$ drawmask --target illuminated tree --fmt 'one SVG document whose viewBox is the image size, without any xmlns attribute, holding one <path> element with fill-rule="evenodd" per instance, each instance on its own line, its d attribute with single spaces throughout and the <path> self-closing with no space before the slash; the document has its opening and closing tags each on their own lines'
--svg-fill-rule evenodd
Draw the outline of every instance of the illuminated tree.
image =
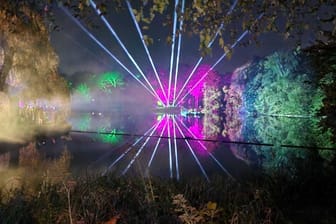
<svg viewBox="0 0 336 224">
<path fill-rule="evenodd" d="M 83 83 L 79 84 L 76 88 L 75 91 L 84 97 L 88 100 L 90 97 L 90 89 L 87 84 Z"/>
<path fill-rule="evenodd" d="M 107 72 L 99 76 L 97 83 L 99 88 L 100 89 L 106 92 L 111 92 L 111 88 L 115 88 L 120 87 L 124 85 L 124 81 L 122 76 L 119 73 L 115 72 Z"/>
<path fill-rule="evenodd" d="M 57 72 L 58 62 L 58 58 L 50 43 L 49 33 L 45 25 L 44 15 L 42 15 L 23 1 L 1 1 L 0 8 L 0 92 L 5 94 L 9 100 L 8 108 L 10 112 L 6 119 L 1 115 L 0 122 L 4 127 L 8 126 L 11 128 L 2 128 L 2 134 L 13 141 L 28 141 L 38 133 L 41 129 L 41 124 L 46 128 L 62 131 L 63 127 L 67 126 L 66 120 L 69 110 L 70 97 L 66 82 Z M 53 116 L 45 116 L 46 107 L 55 109 Z"/>
<path fill-rule="evenodd" d="M 224 106 L 224 111 L 223 115 L 225 116 L 225 120 L 224 127 L 222 133 L 223 136 L 228 138 L 232 141 L 240 141 L 242 137 L 242 120 L 240 116 L 241 112 L 243 109 L 243 97 L 244 87 L 245 87 L 244 83 L 240 83 L 240 77 L 245 76 L 246 68 L 250 65 L 248 64 L 236 69 L 230 77 L 230 83 L 223 86 L 222 90 L 224 97 L 223 96 Z"/>
<path fill-rule="evenodd" d="M 123 140 L 122 133 L 121 131 L 116 131 L 118 130 L 114 129 L 110 131 L 106 131 L 106 128 L 100 128 L 98 131 L 98 139 L 105 143 L 114 144 L 120 143 Z"/>
<path fill-rule="evenodd" d="M 255 141 L 263 143 L 274 144 L 274 147 L 256 147 L 254 150 L 264 158 L 264 165 L 273 169 L 283 169 L 283 167 L 293 166 L 292 162 L 304 159 L 310 154 L 303 150 L 295 150 L 285 147 L 280 145 L 308 147 L 327 147 L 331 148 L 335 147 L 334 137 L 333 132 L 334 128 L 323 124 L 327 120 L 331 121 L 333 116 L 318 116 L 322 114 L 325 115 L 324 104 L 328 96 L 331 101 L 335 99 L 325 91 L 332 86 L 334 82 L 332 78 L 333 74 L 331 60 L 325 59 L 328 63 L 323 63 L 325 73 L 318 67 L 312 63 L 312 56 L 299 50 L 288 52 L 277 52 L 261 60 L 253 62 L 245 71 L 245 74 L 241 74 L 240 78 L 246 85 L 243 94 L 243 100 L 245 109 L 254 115 L 250 121 L 245 121 L 243 134 L 246 140 Z M 316 150 L 322 158 L 328 161 L 332 161 L 335 156 L 335 152 L 328 150 Z M 333 52 L 331 47 L 330 52 Z"/>
<path fill-rule="evenodd" d="M 298 50 L 286 52 L 275 53 L 262 60 L 254 62 L 248 69 L 245 76 L 246 90 L 243 95 L 244 106 L 247 111 L 265 115 L 280 116 L 297 116 L 304 117 L 315 116 L 321 108 L 323 103 L 324 95 L 323 91 L 317 86 L 316 77 L 311 67 L 305 66 L 306 57 Z"/>
<path fill-rule="evenodd" d="M 213 71 L 210 71 L 203 85 L 202 91 L 203 93 L 203 105 L 202 112 L 204 113 L 203 126 L 203 132 L 206 137 L 215 137 L 220 133 L 221 129 L 221 120 L 222 112 L 221 114 L 222 106 L 222 92 L 218 87 L 220 82 L 220 78 L 219 74 Z M 205 66 L 205 71 L 208 70 Z M 203 73 L 205 72 L 201 72 L 201 74 Z"/>
</svg>

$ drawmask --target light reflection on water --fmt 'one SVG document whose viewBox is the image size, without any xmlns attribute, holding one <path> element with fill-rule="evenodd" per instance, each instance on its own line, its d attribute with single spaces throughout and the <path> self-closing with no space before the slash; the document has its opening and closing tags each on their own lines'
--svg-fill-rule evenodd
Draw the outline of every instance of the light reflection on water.
<svg viewBox="0 0 336 224">
<path fill-rule="evenodd" d="M 246 117 L 239 121 L 225 122 L 225 118 L 216 126 L 219 131 L 214 134 L 213 129 L 211 135 L 205 132 L 210 129 L 204 116 L 197 117 L 176 115 L 159 115 L 151 113 L 135 114 L 116 111 L 111 113 L 101 112 L 73 113 L 68 121 L 72 124 L 72 131 L 69 138 L 54 138 L 42 139 L 37 142 L 37 150 L 48 158 L 58 158 L 66 147 L 72 155 L 71 169 L 75 174 L 112 172 L 118 175 L 150 175 L 179 179 L 201 176 L 207 179 L 214 174 L 224 175 L 237 178 L 255 171 L 265 169 L 291 169 L 294 161 L 305 159 L 311 154 L 311 150 L 304 149 L 311 147 L 336 147 L 327 139 L 328 134 L 316 128 L 316 124 L 311 119 L 259 117 Z M 4 150 L 0 155 L 0 172 L 4 172 L 20 160 L 17 152 Z M 322 158 L 327 160 L 334 156 L 334 150 L 316 150 Z"/>
<path fill-rule="evenodd" d="M 218 147 L 218 142 L 202 141 L 204 139 L 202 127 L 202 118 L 174 116 L 171 115 L 163 116 L 152 114 L 148 117 L 140 119 L 133 120 L 131 115 L 119 114 L 116 113 L 107 115 L 102 114 L 100 115 L 86 113 L 84 114 L 78 114 L 70 120 L 73 125 L 73 129 L 82 132 L 92 132 L 89 137 L 95 141 L 109 143 L 111 150 L 99 158 L 99 163 L 95 162 L 89 168 L 106 163 L 107 171 L 118 172 L 125 174 L 135 172 L 141 170 L 148 172 L 153 175 L 165 176 L 177 178 L 184 174 L 197 175 L 200 173 L 205 177 L 220 170 L 225 175 L 232 176 L 222 163 L 231 156 L 225 156 L 221 162 L 215 157 L 224 157 L 219 155 L 216 156 L 212 154 L 213 150 Z M 226 146 L 224 154 L 231 154 Z M 103 141 L 109 139 L 113 141 Z M 117 122 L 113 123 L 114 118 Z M 110 138 L 105 137 L 110 135 Z"/>
<path fill-rule="evenodd" d="M 321 131 L 316 127 L 316 123 L 313 119 L 262 117 L 241 117 L 241 120 L 225 122 L 225 118 L 221 119 L 222 123 L 212 124 L 208 124 L 205 116 L 194 117 L 190 116 L 158 116 L 150 113 L 142 116 L 135 116 L 119 113 L 120 114 L 100 115 L 77 114 L 77 120 L 72 120 L 73 130 L 99 132 L 90 134 L 90 138 L 97 142 L 109 143 L 111 150 L 99 158 L 99 162 L 94 162 L 90 168 L 99 166 L 108 171 L 119 173 L 130 173 L 139 171 L 161 176 L 178 178 L 190 175 L 201 175 L 205 177 L 216 173 L 235 177 L 248 172 L 260 169 L 275 169 L 288 166 L 293 159 L 306 157 L 307 152 L 306 148 L 314 148 L 318 147 L 323 148 L 316 151 L 325 159 L 333 154 L 333 150 L 321 150 L 324 148 L 334 148 L 335 146 L 330 139 L 328 133 Z M 86 124 L 86 130 L 82 129 L 82 124 Z M 107 140 L 106 136 L 110 136 L 111 142 Z M 206 133 L 210 126 L 211 133 Z"/>
</svg>

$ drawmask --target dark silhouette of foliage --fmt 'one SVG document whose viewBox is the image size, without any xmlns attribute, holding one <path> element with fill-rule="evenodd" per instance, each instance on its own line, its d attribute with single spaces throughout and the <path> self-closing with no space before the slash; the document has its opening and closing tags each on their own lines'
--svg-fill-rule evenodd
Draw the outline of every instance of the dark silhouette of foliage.
<svg viewBox="0 0 336 224">
<path fill-rule="evenodd" d="M 336 24 L 335 12 L 336 6 L 335 1 L 323 0 L 312 1 L 308 0 L 288 1 L 273 0 L 273 1 L 264 0 L 260 1 L 255 0 L 228 1 L 197 1 L 186 1 L 185 8 L 182 12 L 182 1 L 178 2 L 177 9 L 178 20 L 184 20 L 182 32 L 189 34 L 196 34 L 200 40 L 200 49 L 205 53 L 212 52 L 208 45 L 220 26 L 223 25 L 223 29 L 219 33 L 220 35 L 217 41 L 217 45 L 230 55 L 230 46 L 234 43 L 231 41 L 237 39 L 242 31 L 248 29 L 252 34 L 252 39 L 241 44 L 245 45 L 260 41 L 259 36 L 264 33 L 271 32 L 278 32 L 285 38 L 294 38 L 299 44 L 303 35 L 309 32 L 314 34 L 314 38 L 325 43 L 335 40 Z M 28 0 L 16 1 L 10 1 L 8 0 L 1 4 L 1 8 L 6 8 L 11 16 L 17 16 L 30 20 L 21 8 L 27 7 L 33 10 L 40 15 L 48 18 L 53 22 L 53 7 L 64 6 L 70 9 L 75 16 L 83 18 L 87 23 L 92 25 L 92 8 L 89 0 L 80 0 L 76 1 L 62 0 L 42 0 L 32 1 Z M 149 0 L 143 1 L 130 0 L 136 18 L 145 32 L 151 27 L 152 23 L 156 23 L 157 17 L 161 17 L 160 22 L 165 26 L 172 26 L 173 22 L 173 17 L 172 10 L 174 6 L 174 1 Z M 124 1 L 118 0 L 107 1 L 107 0 L 94 1 L 102 15 L 124 12 L 126 5 Z M 150 44 L 154 41 L 150 35 L 145 33 L 145 40 L 146 44 Z M 259 14 L 264 16 L 259 22 L 255 22 Z M 167 42 L 170 43 L 173 41 L 171 36 L 167 35 Z M 58 26 L 54 24 L 53 29 L 57 29 Z M 181 31 L 177 29 L 177 37 Z"/>
</svg>

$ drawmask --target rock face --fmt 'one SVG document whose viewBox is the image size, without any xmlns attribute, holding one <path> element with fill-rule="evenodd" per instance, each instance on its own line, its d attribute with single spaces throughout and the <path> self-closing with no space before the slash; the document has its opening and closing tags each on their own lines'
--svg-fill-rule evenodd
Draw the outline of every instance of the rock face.
<svg viewBox="0 0 336 224">
<path fill-rule="evenodd" d="M 2 71 L 2 68 L 4 64 L 4 49 L 0 41 L 0 71 Z"/>
<path fill-rule="evenodd" d="M 53 128 L 64 125 L 64 123 L 69 106 L 69 93 L 66 82 L 57 72 L 58 58 L 50 44 L 48 32 L 45 28 L 42 18 L 36 13 L 27 8 L 23 7 L 17 9 L 16 14 L 13 14 L 5 4 L 0 7 L 0 93 L 1 97 L 0 102 L 0 110 L 6 112 L 0 114 L 0 122 L 10 129 L 0 131 L 0 141 L 3 139 L 24 139 L 32 137 L 37 133 L 37 130 Z"/>
</svg>

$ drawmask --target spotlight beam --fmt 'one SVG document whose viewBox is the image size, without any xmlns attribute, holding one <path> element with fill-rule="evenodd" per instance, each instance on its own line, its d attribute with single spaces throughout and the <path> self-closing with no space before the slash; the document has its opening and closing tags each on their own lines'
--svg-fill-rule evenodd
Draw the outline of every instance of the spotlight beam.
<svg viewBox="0 0 336 224">
<path fill-rule="evenodd" d="M 114 162 L 109 165 L 104 174 L 106 174 L 108 170 L 109 170 L 118 162 L 135 146 L 150 132 L 155 128 L 156 128 L 158 124 L 154 124 L 151 128 L 146 131 L 144 135 L 135 141 L 130 147 L 125 150 L 125 152 L 120 155 Z"/>
<path fill-rule="evenodd" d="M 172 71 L 174 62 L 175 46 L 176 27 L 177 25 L 177 11 L 176 13 L 178 2 L 179 4 L 179 0 L 175 0 L 174 15 L 173 29 L 172 38 L 171 52 L 170 65 L 169 77 L 168 88 L 168 99 L 167 106 L 171 105 L 170 104 L 170 93 L 171 89 L 172 75 Z"/>
<path fill-rule="evenodd" d="M 180 104 L 186 96 L 192 92 L 202 81 L 208 74 L 208 73 L 216 67 L 226 56 L 228 52 L 225 52 L 205 73 L 194 85 L 193 87 L 189 89 L 187 93 L 179 100 L 177 104 Z M 230 52 L 249 32 L 249 30 L 245 30 L 239 37 L 235 42 L 230 48 Z M 256 20 L 256 22 L 260 20 L 262 18 L 263 14 L 262 12 Z"/>
<path fill-rule="evenodd" d="M 233 177 L 228 171 L 215 157 L 212 153 L 208 151 L 207 147 L 199 140 L 197 140 L 197 141 L 200 145 L 209 155 L 215 162 L 227 175 L 233 179 L 234 179 Z M 194 139 L 198 139 L 197 138 L 192 131 L 191 132 L 188 128 L 180 118 L 179 121 L 188 132 L 192 135 Z"/>
<path fill-rule="evenodd" d="M 190 80 L 194 73 L 198 67 L 199 65 L 202 61 L 204 57 L 200 57 L 196 64 L 194 66 L 191 72 L 188 77 L 184 83 L 184 84 L 180 90 L 177 95 L 177 97 L 174 97 L 174 104 L 175 104 L 177 100 L 182 93 L 184 89 Z M 210 48 L 219 34 L 222 29 L 223 29 L 224 25 L 222 22 L 221 24 L 218 28 L 214 36 L 210 41 L 207 46 L 209 48 Z M 235 0 L 235 1 L 227 13 L 227 15 L 230 15 L 236 6 L 238 2 L 238 0 Z"/>
<path fill-rule="evenodd" d="M 179 67 L 179 63 L 181 47 L 182 37 L 183 20 L 183 16 L 185 5 L 185 0 L 182 0 L 182 6 L 181 11 L 182 17 L 179 26 L 179 31 L 178 44 L 177 55 L 175 69 L 175 78 L 174 82 L 173 97 L 173 106 L 175 106 L 176 89 L 177 85 L 177 79 Z"/>
<path fill-rule="evenodd" d="M 102 13 L 97 7 L 94 1 L 92 0 L 90 0 L 90 4 L 97 14 L 98 15 L 115 38 L 121 47 L 132 62 L 146 82 L 150 88 L 154 93 L 157 98 L 162 102 L 162 101 L 147 78 L 146 77 L 141 69 L 127 49 L 115 31 L 106 19 L 104 15 Z"/>
<path fill-rule="evenodd" d="M 170 118 L 169 120 L 170 115 L 168 115 L 168 131 L 167 129 L 168 133 L 168 142 L 169 158 L 169 166 L 170 174 L 170 178 L 173 178 L 172 160 L 172 149 L 171 142 L 170 129 L 169 122 Z"/>
<path fill-rule="evenodd" d="M 191 146 L 187 140 L 184 134 L 179 126 L 177 122 L 174 123 L 176 123 L 176 127 L 177 127 L 180 133 L 184 139 L 189 149 L 193 156 L 193 157 L 201 170 L 201 171 L 205 177 L 208 182 L 210 182 L 209 178 L 207 174 L 202 165 L 198 159 Z"/>
<path fill-rule="evenodd" d="M 75 18 L 63 7 L 61 7 L 62 9 L 69 18 L 71 18 L 81 29 L 83 31 L 99 46 L 114 60 L 125 70 L 138 82 L 152 95 L 157 99 L 161 101 L 160 98 L 157 97 L 153 91 L 149 89 L 146 85 L 133 74 L 121 61 L 104 46 L 96 37 L 92 34 Z"/>
<path fill-rule="evenodd" d="M 133 9 L 129 1 L 126 1 L 129 12 L 135 25 L 142 43 L 146 52 L 148 58 L 150 62 L 154 72 L 157 80 L 160 86 L 161 90 L 162 91 L 164 96 L 167 102 L 167 96 L 165 92 L 162 84 L 158 74 L 157 71 L 157 70 L 154 64 L 151 56 L 147 46 L 144 40 L 144 38 L 138 23 L 133 12 Z"/>
<path fill-rule="evenodd" d="M 160 142 L 163 135 L 165 129 L 167 125 L 167 121 L 169 120 L 167 120 L 160 134 L 160 137 L 159 137 L 155 146 L 152 154 L 150 159 L 148 163 L 148 168 L 150 167 L 155 155 Z"/>
<path fill-rule="evenodd" d="M 179 180 L 180 178 L 179 170 L 178 155 L 177 145 L 176 136 L 176 129 L 175 125 L 176 121 L 175 122 L 175 118 L 174 116 L 172 117 L 173 121 L 173 129 L 174 143 L 175 159 L 175 163 L 176 175 L 176 179 Z"/>
<path fill-rule="evenodd" d="M 123 170 L 122 175 L 125 175 L 129 169 L 133 164 L 136 159 L 140 154 L 150 139 L 153 135 L 156 130 L 161 122 L 162 122 L 162 120 L 158 122 L 157 123 L 155 127 L 151 132 L 148 137 L 147 137 L 145 141 L 134 156 L 125 169 Z"/>
</svg>

